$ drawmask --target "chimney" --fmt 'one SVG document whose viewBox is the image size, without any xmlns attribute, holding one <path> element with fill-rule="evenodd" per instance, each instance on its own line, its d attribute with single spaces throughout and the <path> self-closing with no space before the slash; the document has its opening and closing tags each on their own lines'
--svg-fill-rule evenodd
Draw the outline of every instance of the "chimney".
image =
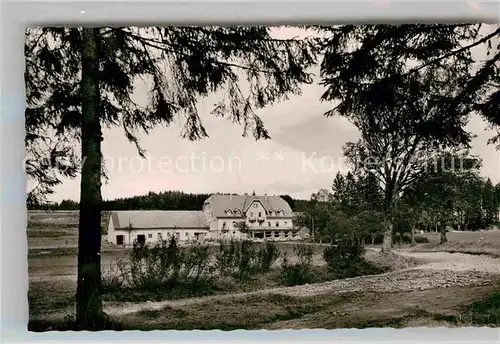
<svg viewBox="0 0 500 344">
<path fill-rule="evenodd" d="M 267 202 L 268 199 L 267 192 L 265 195 L 265 199 Z"/>
</svg>

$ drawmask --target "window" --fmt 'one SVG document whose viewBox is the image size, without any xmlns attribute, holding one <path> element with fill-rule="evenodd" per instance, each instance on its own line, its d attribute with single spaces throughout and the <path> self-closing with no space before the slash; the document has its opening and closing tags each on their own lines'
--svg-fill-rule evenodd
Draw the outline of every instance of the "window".
<svg viewBox="0 0 500 344">
<path fill-rule="evenodd" d="M 259 227 L 263 226 L 262 225 L 262 222 L 259 222 Z"/>
<path fill-rule="evenodd" d="M 226 226 L 226 224 L 225 220 L 222 224 L 222 228 L 225 228 Z"/>
<path fill-rule="evenodd" d="M 276 227 L 279 227 L 279 223 L 280 222 L 276 221 Z"/>
<path fill-rule="evenodd" d="M 271 222 L 268 222 L 268 227 L 271 227 Z"/>
<path fill-rule="evenodd" d="M 233 221 L 233 227 L 236 227 L 237 226 L 237 222 L 235 221 Z"/>
<path fill-rule="evenodd" d="M 262 213 L 260 211 L 258 216 L 261 217 L 262 217 Z"/>
<path fill-rule="evenodd" d="M 122 235 L 117 235 L 116 238 L 117 245 L 123 245 L 124 243 L 124 236 Z"/>
<path fill-rule="evenodd" d="M 148 238 L 152 238 L 152 234 L 148 234 Z"/>
<path fill-rule="evenodd" d="M 284 225 L 287 225 L 287 221 L 286 222 L 285 220 Z"/>
<path fill-rule="evenodd" d="M 256 208 L 258 207 L 258 204 L 257 203 L 253 203 L 253 207 Z"/>
<path fill-rule="evenodd" d="M 250 217 L 253 217 L 254 216 L 252 211 L 251 213 L 250 211 Z"/>
<path fill-rule="evenodd" d="M 185 236 L 188 237 L 190 235 L 187 233 L 185 233 Z"/>
<path fill-rule="evenodd" d="M 137 240 L 138 244 L 142 245 L 145 244 L 145 235 L 141 234 L 137 236 Z"/>
</svg>

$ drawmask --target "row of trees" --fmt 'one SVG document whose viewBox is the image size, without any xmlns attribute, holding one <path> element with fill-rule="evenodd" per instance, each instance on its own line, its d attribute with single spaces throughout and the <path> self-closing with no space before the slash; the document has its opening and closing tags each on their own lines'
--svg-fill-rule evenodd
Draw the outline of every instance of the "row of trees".
<svg viewBox="0 0 500 344">
<path fill-rule="evenodd" d="M 477 24 L 431 25 L 412 24 L 395 26 L 378 25 L 310 27 L 320 35 L 305 39 L 276 39 L 268 27 L 255 27 L 41 28 L 26 30 L 26 143 L 28 152 L 27 173 L 38 184 L 28 195 L 29 204 L 41 202 L 64 177 L 81 176 L 77 303 L 77 321 L 81 329 L 95 329 L 103 324 L 100 273 L 100 216 L 102 208 L 101 181 L 106 175 L 101 162 L 102 126 L 122 128 L 127 138 L 136 145 L 139 153 L 144 154 L 137 135 L 160 125 L 168 126 L 176 121 L 183 121 L 185 138 L 195 140 L 208 136 L 196 107 L 199 99 L 213 93 L 226 94 L 213 108 L 213 115 L 228 117 L 244 127 L 244 135 L 252 133 L 255 139 L 270 138 L 256 110 L 300 93 L 301 86 L 314 81 L 308 69 L 319 62 L 321 66 L 321 83 L 327 89 L 321 99 L 337 104 L 326 116 L 339 115 L 348 118 L 362 133 L 361 141 L 349 145 L 350 157 L 370 156 L 377 159 L 378 167 L 369 169 L 363 165 L 361 170 L 372 173 L 381 186 L 383 197 L 385 248 L 390 248 L 394 220 L 391 216 L 400 196 L 414 180 L 419 163 L 419 151 L 469 145 L 471 136 L 464 128 L 471 114 L 479 114 L 494 127 L 499 125 L 500 82 L 498 41 L 500 29 Z M 150 97 L 148 105 L 137 104 L 131 96 L 138 78 L 148 81 Z M 471 55 L 473 48 L 483 46 L 488 56 L 481 56 L 481 64 Z M 81 152 L 77 152 L 75 143 L 80 143 Z"/>
<path fill-rule="evenodd" d="M 442 153 L 437 160 L 445 163 L 439 167 L 434 164 L 434 159 L 420 171 L 418 177 L 401 193 L 395 197 L 392 213 L 386 213 L 384 194 L 383 189 L 373 173 L 357 173 L 337 174 L 333 182 L 331 190 L 322 189 L 311 196 L 311 202 L 305 211 L 297 216 L 295 222 L 313 230 L 317 240 L 328 241 L 346 240 L 359 243 L 368 240 L 374 241 L 384 233 L 386 222 L 390 218 L 393 229 L 391 241 L 393 244 L 395 235 L 402 237 L 407 235 L 415 244 L 415 232 L 419 230 L 441 232 L 441 243 L 447 242 L 446 231 L 450 228 L 461 230 L 475 230 L 489 228 L 498 223 L 500 212 L 500 182 L 495 187 L 489 178 L 484 180 L 473 166 L 478 166 L 479 160 L 475 157 L 454 155 L 450 153 Z M 467 160 L 463 169 L 451 169 L 452 160 L 461 161 Z"/>
</svg>

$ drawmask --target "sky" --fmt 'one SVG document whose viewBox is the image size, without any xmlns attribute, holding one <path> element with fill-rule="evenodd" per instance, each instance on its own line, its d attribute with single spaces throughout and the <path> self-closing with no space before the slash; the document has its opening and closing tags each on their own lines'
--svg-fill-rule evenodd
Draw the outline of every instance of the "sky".
<svg viewBox="0 0 500 344">
<path fill-rule="evenodd" d="M 330 188 L 337 171 L 345 171 L 346 167 L 342 159 L 342 147 L 346 142 L 358 140 L 358 130 L 345 119 L 340 117 L 326 118 L 323 114 L 332 107 L 331 103 L 320 102 L 320 97 L 324 90 L 316 81 L 312 84 L 303 86 L 301 96 L 293 96 L 287 101 L 258 111 L 270 135 L 270 140 L 255 141 L 252 136 L 242 137 L 243 128 L 226 119 L 216 118 L 209 114 L 213 103 L 210 98 L 199 103 L 199 112 L 210 138 L 193 142 L 180 137 L 182 126 L 178 121 L 169 127 L 158 127 L 147 135 L 140 135 L 140 144 L 147 153 L 147 159 L 139 158 L 135 145 L 128 142 L 121 128 L 105 129 L 102 149 L 108 172 L 109 182 L 101 187 L 103 199 L 111 199 L 146 194 L 151 191 L 157 192 L 171 190 L 178 190 L 191 193 L 213 193 L 218 192 L 270 194 L 287 194 L 295 198 L 307 199 L 320 188 Z M 487 145 L 487 141 L 495 132 L 486 129 L 486 124 L 477 116 L 471 119 L 468 129 L 478 136 L 473 140 L 471 153 L 479 155 L 483 160 L 482 174 L 496 183 L 500 181 L 500 152 L 492 145 Z M 56 188 L 50 200 L 79 199 L 80 178 L 66 180 Z M 292 36 L 303 35 L 296 28 L 278 32 L 279 36 Z M 135 96 L 139 99 L 146 99 L 145 86 L 138 83 Z"/>
</svg>

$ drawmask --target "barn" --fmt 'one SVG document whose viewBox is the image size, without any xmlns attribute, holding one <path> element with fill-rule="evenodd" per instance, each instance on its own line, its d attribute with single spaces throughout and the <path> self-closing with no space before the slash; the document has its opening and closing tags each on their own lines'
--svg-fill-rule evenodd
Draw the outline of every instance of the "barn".
<svg viewBox="0 0 500 344">
<path fill-rule="evenodd" d="M 134 242 L 146 244 L 152 244 L 175 237 L 178 242 L 198 240 L 202 242 L 209 232 L 210 226 L 203 211 L 165 211 L 157 210 L 155 211 L 112 211 L 109 222 L 107 237 L 110 244 L 121 246 L 125 246 L 132 245 Z"/>
</svg>

